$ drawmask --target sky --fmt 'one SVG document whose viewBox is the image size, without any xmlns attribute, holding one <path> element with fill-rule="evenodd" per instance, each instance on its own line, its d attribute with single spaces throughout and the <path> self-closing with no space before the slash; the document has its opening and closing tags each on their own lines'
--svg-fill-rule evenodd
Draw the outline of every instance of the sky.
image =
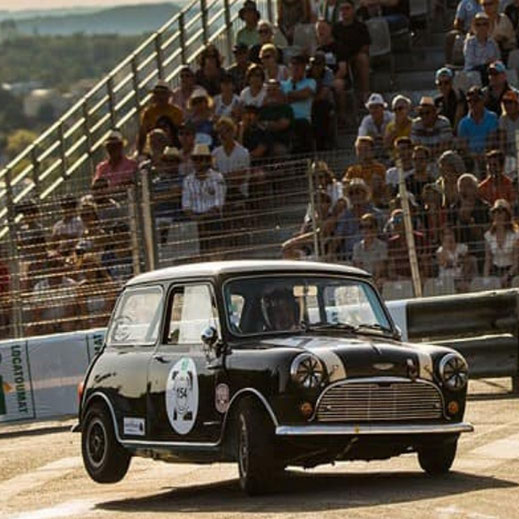
<svg viewBox="0 0 519 519">
<path fill-rule="evenodd" d="M 0 10 L 10 10 L 14 11 L 32 9 L 43 10 L 47 9 L 62 8 L 70 9 L 76 7 L 108 7 L 116 5 L 141 4 L 150 3 L 160 3 L 163 1 L 167 2 L 173 0 L 0 0 Z"/>
</svg>

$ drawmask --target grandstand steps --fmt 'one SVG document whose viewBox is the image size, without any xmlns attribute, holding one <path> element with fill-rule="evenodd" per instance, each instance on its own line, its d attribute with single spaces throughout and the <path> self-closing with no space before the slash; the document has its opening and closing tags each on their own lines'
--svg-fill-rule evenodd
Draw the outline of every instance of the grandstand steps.
<svg viewBox="0 0 519 519">
<path fill-rule="evenodd" d="M 401 73 L 436 70 L 444 65 L 445 61 L 445 57 L 443 48 L 429 45 L 425 47 L 415 47 L 412 51 L 404 53 L 398 53 L 395 58 L 395 69 L 397 73 Z"/>
</svg>

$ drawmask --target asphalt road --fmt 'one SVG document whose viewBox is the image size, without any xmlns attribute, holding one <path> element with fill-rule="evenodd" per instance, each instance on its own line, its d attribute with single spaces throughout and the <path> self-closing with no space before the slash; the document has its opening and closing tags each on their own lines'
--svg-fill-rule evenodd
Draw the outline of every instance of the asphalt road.
<svg viewBox="0 0 519 519">
<path fill-rule="evenodd" d="M 325 466 L 308 471 L 290 470 L 284 487 L 271 496 L 250 499 L 240 492 L 236 481 L 237 470 L 234 465 L 175 465 L 134 458 L 128 476 L 116 485 L 97 485 L 86 476 L 80 457 L 80 436 L 67 431 L 73 421 L 55 422 L 0 427 L 0 519 L 107 518 L 163 519 L 180 518 L 202 519 L 207 518 L 299 518 L 454 519 L 519 519 L 519 398 L 504 394 L 509 385 L 505 380 L 471 383 L 467 417 L 476 427 L 475 433 L 462 436 L 452 474 L 439 479 L 430 478 L 421 471 L 413 454 L 381 462 L 359 462 Z"/>
</svg>

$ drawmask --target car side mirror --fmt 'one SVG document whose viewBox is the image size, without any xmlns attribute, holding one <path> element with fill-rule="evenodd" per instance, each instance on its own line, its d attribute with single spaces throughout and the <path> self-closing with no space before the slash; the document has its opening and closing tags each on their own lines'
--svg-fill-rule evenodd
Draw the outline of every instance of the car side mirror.
<svg viewBox="0 0 519 519">
<path fill-rule="evenodd" d="M 402 332 L 401 328 L 397 325 L 395 325 L 395 331 L 394 335 L 397 340 L 401 341 L 402 339 Z"/>
<path fill-rule="evenodd" d="M 202 332 L 201 337 L 202 342 L 208 347 L 208 348 L 213 349 L 216 344 L 218 340 L 218 333 L 215 327 L 211 326 L 209 326 Z"/>
</svg>

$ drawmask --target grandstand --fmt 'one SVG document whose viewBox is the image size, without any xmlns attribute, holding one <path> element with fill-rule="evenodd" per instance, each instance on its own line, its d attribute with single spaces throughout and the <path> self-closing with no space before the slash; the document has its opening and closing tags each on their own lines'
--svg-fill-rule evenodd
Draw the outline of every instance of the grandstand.
<svg viewBox="0 0 519 519">
<path fill-rule="evenodd" d="M 342 176 L 358 159 L 355 143 L 361 122 L 366 116 L 363 94 L 380 93 L 389 105 L 398 95 L 411 100 L 413 118 L 438 94 L 434 74 L 445 65 L 444 41 L 455 13 L 444 1 L 410 1 L 405 24 L 393 28 L 382 12 L 365 20 L 370 36 L 369 92 L 361 92 L 354 60 L 347 64 L 345 118 L 339 114 L 337 97 L 323 95 L 313 114 L 314 121 L 327 109 L 325 125 L 314 129 L 315 139 L 305 143 L 305 131 L 293 138 L 291 153 L 287 156 L 269 146 L 266 157 L 254 158 L 238 184 L 225 175 L 226 200 L 207 216 L 199 211 L 201 200 L 191 200 L 187 211 L 185 192 L 164 178 L 182 175 L 181 158 L 165 153 L 160 168 L 154 168 L 152 151 L 147 157 L 135 151 L 144 113 L 161 87 L 179 88 L 186 64 L 196 71 L 208 48 L 220 54 L 226 67 L 233 63 L 239 36 L 245 25 L 243 0 L 195 0 L 161 27 L 109 73 L 91 91 L 0 172 L 0 236 L 2 240 L 4 295 L 0 316 L 3 338 L 103 326 L 124 279 L 139 271 L 202 259 L 253 257 L 260 258 L 301 257 L 371 266 L 384 296 L 389 299 L 412 297 L 423 289 L 425 296 L 517 285 L 517 258 L 514 251 L 511 269 L 506 262 L 486 265 L 484 234 L 491 225 L 488 205 L 482 204 L 471 224 L 463 225 L 449 207 L 458 203 L 456 182 L 462 173 L 474 173 L 479 181 L 485 177 L 484 153 L 471 154 L 453 136 L 437 148 L 422 139 L 411 144 L 425 143 L 430 148 L 425 181 L 400 188 L 367 182 L 372 200 L 353 200 L 356 182 Z M 278 28 L 278 8 L 276 0 L 261 0 L 255 3 L 260 17 L 274 25 L 273 42 L 282 51 L 286 66 L 295 65 L 299 55 L 314 56 L 318 43 L 312 18 L 296 26 L 292 40 Z M 110 190 L 105 186 L 92 188 L 92 179 L 103 176 L 99 168 L 110 145 L 123 144 L 133 181 Z M 407 219 L 407 192 L 425 184 L 435 184 L 423 197 L 421 191 L 409 197 L 420 280 L 411 279 L 409 229 L 398 228 L 401 206 Z M 481 80 L 479 75 L 449 63 L 455 86 L 466 92 Z M 384 172 L 394 166 L 398 153 L 375 138 L 375 161 L 384 165 Z M 440 153 L 449 149 L 458 149 L 464 160 L 463 170 L 450 177 L 451 160 L 438 164 Z M 509 212 L 515 217 L 515 157 L 511 153 L 504 157 L 511 184 Z M 354 245 L 362 239 L 372 241 L 384 252 L 378 262 Z M 366 237 L 363 213 L 376 213 L 375 236 Z M 250 127 L 239 121 L 236 132 L 242 145 Z M 455 228 L 454 245 L 442 236 L 446 226 Z M 514 67 L 506 71 L 510 87 L 518 81 Z M 183 145 L 181 137 L 173 134 L 167 147 Z M 482 150 L 507 145 L 487 140 Z M 404 159 L 396 164 L 407 172 Z M 197 158 L 204 158 L 205 151 L 199 148 Z M 189 123 L 180 133 L 193 131 Z M 496 237 L 496 247 L 504 247 Z"/>
</svg>

